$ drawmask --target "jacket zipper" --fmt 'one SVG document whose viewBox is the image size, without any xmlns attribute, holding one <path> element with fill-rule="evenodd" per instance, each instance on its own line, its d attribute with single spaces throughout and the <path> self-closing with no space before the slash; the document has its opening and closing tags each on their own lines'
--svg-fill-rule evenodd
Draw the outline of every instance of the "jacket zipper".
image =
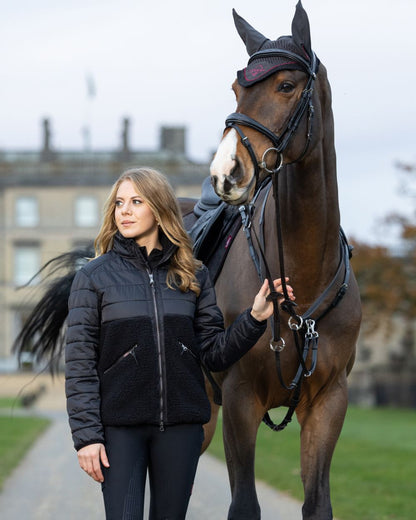
<svg viewBox="0 0 416 520">
<path fill-rule="evenodd" d="M 105 374 L 112 370 L 113 368 L 125 358 L 129 355 L 132 355 L 136 364 L 138 365 L 138 363 L 136 355 L 135 350 L 138 346 L 138 344 L 136 344 L 130 349 L 124 353 L 118 358 L 116 360 L 112 365 L 105 370 L 104 370 L 103 374 Z"/>
<path fill-rule="evenodd" d="M 159 374 L 160 396 L 159 405 L 160 403 L 160 410 L 159 423 L 160 431 L 164 431 L 164 387 L 163 374 L 162 351 L 161 340 L 160 336 L 159 317 L 156 298 L 156 290 L 155 286 L 153 273 L 148 269 L 147 270 L 148 274 L 151 288 L 152 288 L 152 296 L 155 315 L 156 323 L 157 342 L 158 360 Z"/>
</svg>

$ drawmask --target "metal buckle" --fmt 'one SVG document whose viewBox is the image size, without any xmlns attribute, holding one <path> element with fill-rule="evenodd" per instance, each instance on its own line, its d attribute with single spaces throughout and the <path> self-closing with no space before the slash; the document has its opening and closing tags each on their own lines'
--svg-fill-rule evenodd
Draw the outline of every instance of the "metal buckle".
<svg viewBox="0 0 416 520">
<path fill-rule="evenodd" d="M 318 338 L 319 336 L 318 332 L 316 331 L 315 330 L 315 321 L 312 319 L 308 319 L 304 321 L 307 327 L 307 330 L 305 334 L 305 338 L 307 339 Z"/>
<path fill-rule="evenodd" d="M 246 206 L 242 205 L 239 207 L 239 211 L 241 216 L 243 227 L 245 229 L 250 229 L 251 225 L 251 220 L 249 211 L 246 211 Z"/>
<path fill-rule="evenodd" d="M 301 329 L 303 325 L 303 319 L 302 317 L 297 315 L 296 318 L 292 316 L 291 315 L 288 321 L 288 325 L 291 330 L 297 331 Z M 293 320 L 297 319 L 298 321 L 298 323 Z"/>
<path fill-rule="evenodd" d="M 275 147 L 271 147 L 267 149 L 264 151 L 261 162 L 259 164 L 260 167 L 263 168 L 266 172 L 271 173 L 271 174 L 276 173 L 282 168 L 283 164 L 283 156 Z M 272 170 L 268 169 L 266 163 L 265 159 L 266 155 L 271 151 L 275 151 L 280 157 L 280 161 L 279 164 L 276 168 Z"/>
<path fill-rule="evenodd" d="M 270 340 L 270 349 L 275 352 L 282 352 L 285 347 L 285 342 L 282 337 L 278 340 Z"/>
</svg>

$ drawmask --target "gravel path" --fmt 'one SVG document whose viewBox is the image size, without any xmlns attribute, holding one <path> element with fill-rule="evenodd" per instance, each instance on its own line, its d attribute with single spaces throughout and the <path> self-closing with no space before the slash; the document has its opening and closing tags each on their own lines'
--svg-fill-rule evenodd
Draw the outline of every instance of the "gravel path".
<svg viewBox="0 0 416 520">
<path fill-rule="evenodd" d="M 38 440 L 18 467 L 6 482 L 0 497 L 0 519 L 5 520 L 104 520 L 104 512 L 100 485 L 96 483 L 80 470 L 73 448 L 61 393 L 49 391 L 38 403 L 36 412 L 50 417 L 53 421 L 50 427 Z M 193 492 L 186 520 L 226 520 L 230 497 L 228 477 L 225 464 L 204 453 L 201 457 Z M 257 488 L 263 520 L 301 520 L 301 504 L 287 496 L 259 482 Z"/>
</svg>

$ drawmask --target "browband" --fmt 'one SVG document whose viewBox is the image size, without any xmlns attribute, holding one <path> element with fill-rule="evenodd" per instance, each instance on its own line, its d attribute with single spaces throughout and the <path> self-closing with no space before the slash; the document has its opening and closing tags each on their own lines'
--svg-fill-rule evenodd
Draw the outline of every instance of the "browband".
<svg viewBox="0 0 416 520">
<path fill-rule="evenodd" d="M 312 57 L 311 62 L 305 59 L 301 56 L 290 51 L 283 49 L 264 49 L 254 53 L 249 59 L 248 64 L 249 64 L 254 60 L 263 57 L 285 57 L 296 61 L 305 67 L 305 68 L 310 75 L 315 75 L 317 71 L 316 66 L 317 61 L 315 53 L 312 52 Z"/>
</svg>

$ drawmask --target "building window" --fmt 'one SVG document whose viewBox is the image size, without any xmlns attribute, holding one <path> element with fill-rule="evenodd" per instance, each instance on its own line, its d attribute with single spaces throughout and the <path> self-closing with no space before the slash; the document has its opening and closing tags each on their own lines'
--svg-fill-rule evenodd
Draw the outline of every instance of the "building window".
<svg viewBox="0 0 416 520">
<path fill-rule="evenodd" d="M 38 201 L 35 197 L 27 196 L 17 197 L 15 204 L 15 212 L 16 222 L 17 226 L 22 227 L 36 227 L 39 223 L 39 214 Z"/>
<path fill-rule="evenodd" d="M 76 198 L 75 203 L 75 208 L 74 213 L 76 226 L 81 227 L 93 227 L 97 226 L 98 222 L 98 203 L 96 197 L 86 196 L 81 196 Z"/>
<path fill-rule="evenodd" d="M 39 281 L 39 277 L 33 278 L 40 268 L 40 248 L 39 244 L 21 244 L 15 245 L 14 254 L 14 282 L 16 286 L 22 286 L 28 284 L 30 280 L 30 285 L 36 285 Z"/>
</svg>

